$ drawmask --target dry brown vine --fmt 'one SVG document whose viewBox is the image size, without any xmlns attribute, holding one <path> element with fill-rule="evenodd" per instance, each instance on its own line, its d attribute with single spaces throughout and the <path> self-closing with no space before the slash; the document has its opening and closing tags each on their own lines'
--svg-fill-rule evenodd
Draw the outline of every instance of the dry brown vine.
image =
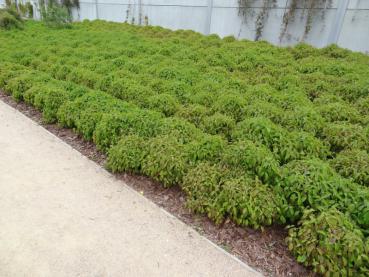
<svg viewBox="0 0 369 277">
<path fill-rule="evenodd" d="M 324 6 L 322 15 L 320 20 L 324 20 L 325 16 L 326 9 L 332 6 L 332 0 L 287 0 L 283 17 L 282 21 L 281 32 L 279 38 L 280 42 L 284 38 L 287 33 L 288 27 L 295 19 L 297 10 L 302 7 L 304 13 L 301 16 L 303 20 L 306 17 L 304 28 L 304 32 L 302 36 L 301 40 L 305 40 L 310 32 L 316 16 L 320 11 L 319 7 Z M 259 40 L 262 36 L 265 25 L 268 19 L 271 8 L 276 5 L 276 0 L 263 0 L 263 5 L 260 11 L 257 15 L 255 23 L 255 40 Z M 249 17 L 253 17 L 255 12 L 253 8 L 253 4 L 255 4 L 256 0 L 238 0 L 239 10 L 238 8 L 238 13 L 243 19 L 245 23 Z M 305 16 L 305 10 L 307 13 Z"/>
</svg>

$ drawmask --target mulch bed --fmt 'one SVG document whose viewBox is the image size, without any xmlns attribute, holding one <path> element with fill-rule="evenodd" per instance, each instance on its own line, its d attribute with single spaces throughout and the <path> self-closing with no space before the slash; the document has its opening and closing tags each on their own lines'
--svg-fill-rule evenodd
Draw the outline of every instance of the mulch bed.
<svg viewBox="0 0 369 277">
<path fill-rule="evenodd" d="M 177 187 L 167 189 L 146 177 L 128 174 L 114 174 L 117 179 L 121 180 L 134 189 L 142 194 L 146 197 L 196 230 L 201 234 L 237 257 L 249 265 L 267 276 L 315 276 L 315 274 L 308 269 L 297 263 L 295 259 L 289 252 L 285 240 L 287 232 L 282 226 L 274 226 L 266 228 L 262 231 L 238 227 L 232 222 L 228 220 L 218 227 L 205 216 L 193 214 L 185 206 L 186 197 L 182 191 Z M 34 108 L 23 103 L 16 102 L 9 96 L 0 91 L 0 100 L 15 108 L 64 141 L 90 159 L 103 167 L 106 160 L 106 155 L 97 150 L 94 144 L 84 140 L 70 129 L 62 128 L 56 124 L 45 124 L 42 120 L 42 114 Z"/>
</svg>

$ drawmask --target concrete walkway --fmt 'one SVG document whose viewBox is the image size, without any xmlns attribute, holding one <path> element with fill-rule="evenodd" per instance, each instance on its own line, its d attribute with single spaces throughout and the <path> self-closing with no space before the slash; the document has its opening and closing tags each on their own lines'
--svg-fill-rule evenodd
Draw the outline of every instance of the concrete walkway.
<svg viewBox="0 0 369 277">
<path fill-rule="evenodd" d="M 184 224 L 164 211 L 70 147 L 40 126 L 12 108 L 0 101 L 0 276 L 165 276 L 258 276 L 257 272 L 217 247 Z"/>
</svg>

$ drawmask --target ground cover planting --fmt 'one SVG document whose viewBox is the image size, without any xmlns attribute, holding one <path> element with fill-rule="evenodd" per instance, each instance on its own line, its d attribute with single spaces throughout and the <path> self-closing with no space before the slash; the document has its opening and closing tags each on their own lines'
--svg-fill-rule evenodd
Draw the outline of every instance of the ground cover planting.
<svg viewBox="0 0 369 277">
<path fill-rule="evenodd" d="M 71 29 L 50 29 L 39 23 L 30 21 L 25 23 L 23 30 L 0 31 L 0 88 L 18 101 L 24 101 L 42 111 L 45 121 L 73 129 L 85 139 L 94 142 L 98 148 L 108 154 L 107 167 L 114 172 L 131 172 L 148 176 L 167 187 L 180 186 L 187 195 L 188 207 L 195 212 L 203 213 L 219 224 L 229 217 L 239 225 L 257 228 L 274 224 L 281 224 L 289 227 L 288 246 L 298 261 L 327 276 L 368 276 L 369 269 L 369 57 L 333 46 L 317 50 L 304 44 L 291 48 L 279 48 L 263 42 L 238 41 L 230 37 L 204 36 L 191 31 L 171 31 L 158 27 L 143 27 L 98 21 L 75 23 Z"/>
</svg>

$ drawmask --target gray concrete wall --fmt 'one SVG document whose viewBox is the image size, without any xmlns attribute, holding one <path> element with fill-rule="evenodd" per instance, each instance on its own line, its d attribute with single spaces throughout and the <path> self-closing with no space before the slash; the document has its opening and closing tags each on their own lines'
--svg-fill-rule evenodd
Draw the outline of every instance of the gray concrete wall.
<svg viewBox="0 0 369 277">
<path fill-rule="evenodd" d="M 325 46 L 327 43 L 331 25 L 335 17 L 337 9 L 337 2 L 340 0 L 334 0 L 330 7 L 318 6 L 316 11 L 311 30 L 306 37 L 304 37 L 305 25 L 307 18 L 307 9 L 304 8 L 304 1 L 299 1 L 302 3 L 297 6 L 295 16 L 295 20 L 288 25 L 285 35 L 281 38 L 283 16 L 288 5 L 288 0 L 277 0 L 275 4 L 271 9 L 265 22 L 265 26 L 263 30 L 261 39 L 266 40 L 274 44 L 281 45 L 288 45 L 295 44 L 303 40 L 306 42 L 319 47 Z M 214 0 L 211 33 L 217 33 L 221 36 L 233 35 L 239 38 L 255 39 L 256 29 L 255 22 L 259 13 L 263 6 L 263 0 L 255 1 L 249 14 L 246 19 L 238 15 L 238 0 Z"/>
<path fill-rule="evenodd" d="M 122 22 L 126 21 L 131 23 L 157 25 L 172 29 L 191 29 L 205 34 L 214 33 L 222 37 L 232 35 L 240 39 L 255 39 L 256 33 L 256 19 L 263 6 L 264 0 L 255 0 L 245 18 L 239 15 L 238 0 L 80 0 L 81 7 L 79 14 L 75 13 L 75 20 L 88 19 L 92 20 L 97 18 L 112 21 Z M 323 47 L 333 42 L 343 47 L 356 51 L 369 52 L 369 0 L 331 0 L 329 4 L 323 4 L 316 7 L 310 31 L 305 35 L 305 28 L 308 10 L 304 7 L 309 2 L 301 0 L 296 10 L 294 20 L 289 24 L 285 34 L 281 36 L 283 28 L 283 17 L 290 0 L 275 0 L 272 4 L 265 22 L 261 38 L 277 45 L 292 45 L 304 41 L 318 47 Z M 338 9 L 347 1 L 347 9 L 345 8 L 341 18 L 337 21 Z M 342 22 L 342 26 L 337 23 Z"/>
<path fill-rule="evenodd" d="M 157 25 L 172 29 L 191 29 L 205 34 L 214 33 L 222 37 L 232 35 L 240 39 L 255 39 L 256 33 L 256 19 L 263 7 L 264 0 L 254 0 L 247 14 L 246 18 L 239 15 L 239 9 L 238 0 L 80 0 L 80 10 L 74 12 L 75 20 L 90 19 L 88 20 L 101 19 L 110 21 Z M 285 33 L 281 36 L 283 28 L 283 16 L 291 0 L 270 0 L 271 6 L 265 21 L 261 39 L 266 40 L 274 44 L 283 46 L 292 45 L 303 41 L 318 47 L 323 47 L 334 42 L 342 47 L 361 52 L 369 53 L 369 0 L 330 0 L 328 4 L 321 4 L 316 7 L 310 31 L 305 35 L 305 28 L 308 11 L 305 7 L 309 1 L 301 0 L 295 12 L 294 20 L 290 22 Z M 0 4 L 6 1 L 0 0 Z"/>
<path fill-rule="evenodd" d="M 343 47 L 367 53 L 369 53 L 369 0 L 351 0 L 345 15 L 343 26 L 339 37 L 338 44 Z"/>
</svg>

